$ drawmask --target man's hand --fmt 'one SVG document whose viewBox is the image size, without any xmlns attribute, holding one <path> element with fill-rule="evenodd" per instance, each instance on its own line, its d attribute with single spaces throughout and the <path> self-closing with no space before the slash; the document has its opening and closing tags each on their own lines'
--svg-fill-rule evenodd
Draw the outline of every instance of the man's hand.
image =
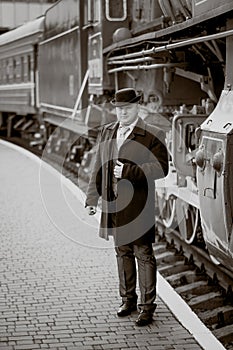
<svg viewBox="0 0 233 350">
<path fill-rule="evenodd" d="M 95 215 L 97 211 L 97 208 L 94 206 L 87 206 L 86 208 L 89 215 Z"/>
<path fill-rule="evenodd" d="M 120 178 L 122 177 L 122 173 L 124 164 L 118 160 L 117 160 L 116 164 L 114 168 L 114 175 L 116 178 Z"/>
</svg>

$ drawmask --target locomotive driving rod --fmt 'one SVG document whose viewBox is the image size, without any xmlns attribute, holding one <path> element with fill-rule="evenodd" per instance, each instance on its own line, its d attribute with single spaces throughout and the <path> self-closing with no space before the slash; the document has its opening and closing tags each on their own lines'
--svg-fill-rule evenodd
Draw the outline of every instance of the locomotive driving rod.
<svg viewBox="0 0 233 350">
<path fill-rule="evenodd" d="M 137 52 L 113 57 L 108 59 L 109 64 L 112 60 L 130 58 L 137 57 L 146 55 L 153 54 L 177 48 L 207 41 L 209 41 L 226 37 L 233 35 L 233 29 L 230 30 L 226 31 L 209 35 L 204 36 L 190 39 L 174 43 L 168 44 L 162 46 L 156 47 L 146 50 L 144 50 Z"/>
</svg>

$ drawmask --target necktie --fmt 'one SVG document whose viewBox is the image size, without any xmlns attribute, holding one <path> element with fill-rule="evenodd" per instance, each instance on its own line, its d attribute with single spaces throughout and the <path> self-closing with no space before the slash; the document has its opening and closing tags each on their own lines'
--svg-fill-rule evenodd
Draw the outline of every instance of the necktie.
<svg viewBox="0 0 233 350">
<path fill-rule="evenodd" d="M 128 126 L 120 126 L 119 129 L 119 131 L 117 139 L 117 143 L 118 149 L 120 148 L 123 143 L 124 142 L 126 133 L 130 130 L 130 127 Z"/>
</svg>

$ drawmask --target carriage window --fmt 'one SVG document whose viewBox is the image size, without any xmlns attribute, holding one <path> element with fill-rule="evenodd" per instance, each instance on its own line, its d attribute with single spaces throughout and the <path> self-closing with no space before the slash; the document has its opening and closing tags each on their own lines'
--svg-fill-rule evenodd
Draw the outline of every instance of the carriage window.
<svg viewBox="0 0 233 350">
<path fill-rule="evenodd" d="M 3 60 L 2 65 L 2 82 L 5 83 L 6 81 L 6 62 L 7 61 Z"/>
<path fill-rule="evenodd" d="M 27 80 L 30 81 L 31 81 L 31 56 L 29 55 L 28 54 L 27 61 L 28 70 L 27 75 Z"/>
<path fill-rule="evenodd" d="M 122 21 L 126 19 L 127 17 L 127 5 L 126 0 L 106 0 L 106 16 L 107 20 L 112 21 Z"/>
<path fill-rule="evenodd" d="M 24 79 L 24 57 L 21 57 L 21 80 L 23 83 Z"/>
<path fill-rule="evenodd" d="M 17 74 L 17 64 L 16 59 L 13 59 L 12 70 L 12 74 L 13 82 L 17 81 L 16 80 Z"/>
<path fill-rule="evenodd" d="M 8 60 L 6 60 L 6 82 L 8 83 L 9 82 L 10 72 L 10 66 Z"/>
<path fill-rule="evenodd" d="M 2 83 L 2 77 L 3 79 L 2 74 L 3 71 L 2 66 L 3 62 L 1 60 L 0 62 L 0 83 Z"/>
</svg>

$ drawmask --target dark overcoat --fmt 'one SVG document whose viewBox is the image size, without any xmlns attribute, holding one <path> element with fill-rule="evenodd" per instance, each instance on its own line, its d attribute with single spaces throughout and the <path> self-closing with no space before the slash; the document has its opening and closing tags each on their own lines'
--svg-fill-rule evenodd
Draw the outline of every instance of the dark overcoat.
<svg viewBox="0 0 233 350">
<path fill-rule="evenodd" d="M 119 125 L 118 122 L 112 123 L 104 126 L 100 134 L 96 156 L 87 192 L 86 206 L 97 206 L 98 200 L 101 195 L 102 199 L 102 206 L 101 221 L 99 231 L 100 237 L 108 239 L 109 235 L 113 235 L 116 246 L 124 245 L 132 242 L 144 244 L 142 242 L 154 242 L 155 236 L 155 180 L 166 176 L 168 172 L 168 155 L 165 143 L 165 136 L 162 130 L 154 126 L 147 124 L 139 118 L 137 123 L 132 132 L 125 141 L 118 152 L 116 146 L 116 133 Z M 113 171 L 117 159 L 124 164 L 122 178 L 117 180 L 117 196 L 113 189 Z"/>
</svg>

